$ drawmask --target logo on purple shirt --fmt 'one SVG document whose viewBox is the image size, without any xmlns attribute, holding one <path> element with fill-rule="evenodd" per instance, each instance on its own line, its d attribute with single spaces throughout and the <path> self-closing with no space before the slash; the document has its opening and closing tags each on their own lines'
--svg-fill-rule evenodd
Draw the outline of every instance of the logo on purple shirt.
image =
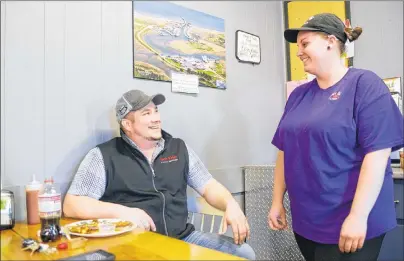
<svg viewBox="0 0 404 261">
<path fill-rule="evenodd" d="M 337 92 L 332 93 L 330 97 L 329 96 L 329 100 L 338 100 L 340 98 L 341 94 L 341 92 L 339 91 Z"/>
</svg>

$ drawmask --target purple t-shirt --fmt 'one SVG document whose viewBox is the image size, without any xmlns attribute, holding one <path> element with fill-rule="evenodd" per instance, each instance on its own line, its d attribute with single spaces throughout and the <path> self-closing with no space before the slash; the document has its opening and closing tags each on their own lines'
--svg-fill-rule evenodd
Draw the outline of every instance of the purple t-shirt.
<svg viewBox="0 0 404 261">
<path fill-rule="evenodd" d="M 343 223 L 350 211 L 356 189 L 362 163 L 365 155 L 370 152 L 391 147 L 393 151 L 404 146 L 403 133 L 403 117 L 384 83 L 376 74 L 366 70 L 350 68 L 346 75 L 336 84 L 325 90 L 320 88 L 315 79 L 295 89 L 291 94 L 286 104 L 285 110 L 275 134 L 272 143 L 284 152 L 284 165 L 285 181 L 290 200 L 293 230 L 299 235 L 316 242 L 328 244 L 338 244 L 340 232 Z M 375 237 L 390 230 L 396 226 L 396 218 L 393 194 L 392 170 L 389 162 L 385 172 L 385 177 L 380 193 L 368 218 L 367 239 Z"/>
</svg>

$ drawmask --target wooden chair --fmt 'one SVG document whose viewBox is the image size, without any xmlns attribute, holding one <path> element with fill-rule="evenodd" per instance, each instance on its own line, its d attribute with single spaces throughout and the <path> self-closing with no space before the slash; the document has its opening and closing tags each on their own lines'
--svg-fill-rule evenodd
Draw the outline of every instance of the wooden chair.
<svg viewBox="0 0 404 261">
<path fill-rule="evenodd" d="M 219 233 L 222 229 L 222 224 L 224 212 L 217 209 L 211 206 L 206 202 L 204 198 L 200 197 L 194 198 L 188 198 L 188 222 L 193 224 L 196 230 L 206 232 L 215 233 Z"/>
</svg>

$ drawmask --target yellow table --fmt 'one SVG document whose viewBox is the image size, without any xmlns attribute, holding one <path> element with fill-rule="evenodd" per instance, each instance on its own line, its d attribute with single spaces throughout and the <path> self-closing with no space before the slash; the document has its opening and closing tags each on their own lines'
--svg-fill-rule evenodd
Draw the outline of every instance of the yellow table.
<svg viewBox="0 0 404 261">
<path fill-rule="evenodd" d="M 70 250 L 72 249 L 59 250 L 55 253 L 51 254 L 40 253 L 36 252 L 31 256 L 29 250 L 22 252 L 21 245 L 23 238 L 30 238 L 37 239 L 37 232 L 40 228 L 40 225 L 29 225 L 22 223 L 17 223 L 13 230 L 9 230 L 1 231 L 1 260 L 55 260 L 85 253 L 93 250 L 102 249 L 115 255 L 117 260 L 245 260 L 238 257 L 202 247 L 155 233 L 136 229 L 131 232 L 116 236 L 101 238 L 89 238 L 85 247 L 80 249 Z M 62 225 L 77 221 L 72 219 L 62 219 L 61 224 Z M 67 239 L 48 244 L 55 247 L 59 243 Z"/>
</svg>

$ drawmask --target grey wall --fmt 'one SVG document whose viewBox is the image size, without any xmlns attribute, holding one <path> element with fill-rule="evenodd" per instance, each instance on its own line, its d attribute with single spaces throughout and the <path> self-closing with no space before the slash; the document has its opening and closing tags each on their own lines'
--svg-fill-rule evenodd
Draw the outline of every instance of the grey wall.
<svg viewBox="0 0 404 261">
<path fill-rule="evenodd" d="M 355 1 L 350 2 L 351 8 L 352 26 L 362 26 L 363 32 L 359 39 L 355 43 L 355 48 L 354 67 L 365 68 L 373 71 L 383 78 L 396 77 L 404 77 L 403 60 L 403 1 Z M 392 152 L 392 158 L 399 159 L 399 151 Z"/>
<path fill-rule="evenodd" d="M 43 180 L 45 176 L 52 175 L 65 191 L 80 161 L 90 148 L 117 135 L 117 126 L 112 109 L 115 102 L 123 92 L 133 88 L 139 88 L 150 94 L 160 92 L 167 96 L 167 102 L 160 107 L 164 128 L 175 136 L 183 138 L 197 153 L 215 177 L 236 193 L 243 191 L 243 180 L 241 166 L 248 164 L 269 164 L 275 160 L 276 149 L 270 143 L 283 109 L 284 99 L 284 65 L 282 27 L 282 2 L 178 2 L 178 4 L 208 13 L 225 19 L 227 76 L 228 87 L 225 91 L 201 87 L 198 97 L 172 93 L 170 83 L 134 79 L 132 75 L 132 2 L 81 1 L 61 2 L 1 1 L 1 61 L 2 65 L 1 96 L 1 172 L 4 186 L 14 190 L 17 198 L 17 216 L 23 218 L 25 207 L 23 185 L 28 183 L 32 174 Z M 262 62 L 256 66 L 238 63 L 235 57 L 235 32 L 239 29 L 261 36 Z M 241 203 L 243 196 L 237 196 Z"/>
<path fill-rule="evenodd" d="M 82 158 L 90 148 L 116 135 L 117 129 L 112 110 L 114 103 L 122 92 L 136 87 L 150 93 L 160 92 L 166 95 L 168 101 L 161 106 L 162 118 L 165 129 L 174 135 L 182 138 L 196 151 L 215 177 L 222 182 L 234 193 L 244 191 L 243 178 L 240 166 L 269 164 L 274 162 L 276 150 L 270 142 L 283 109 L 285 69 L 284 54 L 284 43 L 282 38 L 283 16 L 281 2 L 177 2 L 182 5 L 214 15 L 225 19 L 226 36 L 228 89 L 224 91 L 201 87 L 198 97 L 171 93 L 171 85 L 167 83 L 132 79 L 132 47 L 131 2 L 85 2 L 23 2 L 1 1 L 1 173 L 3 186 L 12 189 L 16 194 L 18 204 L 17 215 L 23 219 L 25 206 L 22 186 L 28 183 L 33 172 L 41 179 L 51 174 L 65 191 Z M 355 44 L 354 66 L 373 70 L 382 77 L 403 76 L 403 3 L 399 1 L 391 2 L 351 2 L 352 24 L 362 26 L 365 31 Z M 235 58 L 235 32 L 238 28 L 260 36 L 262 45 L 262 63 L 257 66 L 238 63 Z M 237 196 L 241 203 L 243 196 Z"/>
<path fill-rule="evenodd" d="M 363 29 L 363 33 L 355 43 L 354 67 L 365 68 L 373 71 L 383 78 L 395 77 L 399 76 L 403 77 L 403 1 L 350 1 L 351 11 L 351 24 L 354 26 L 361 26 Z"/>
</svg>

